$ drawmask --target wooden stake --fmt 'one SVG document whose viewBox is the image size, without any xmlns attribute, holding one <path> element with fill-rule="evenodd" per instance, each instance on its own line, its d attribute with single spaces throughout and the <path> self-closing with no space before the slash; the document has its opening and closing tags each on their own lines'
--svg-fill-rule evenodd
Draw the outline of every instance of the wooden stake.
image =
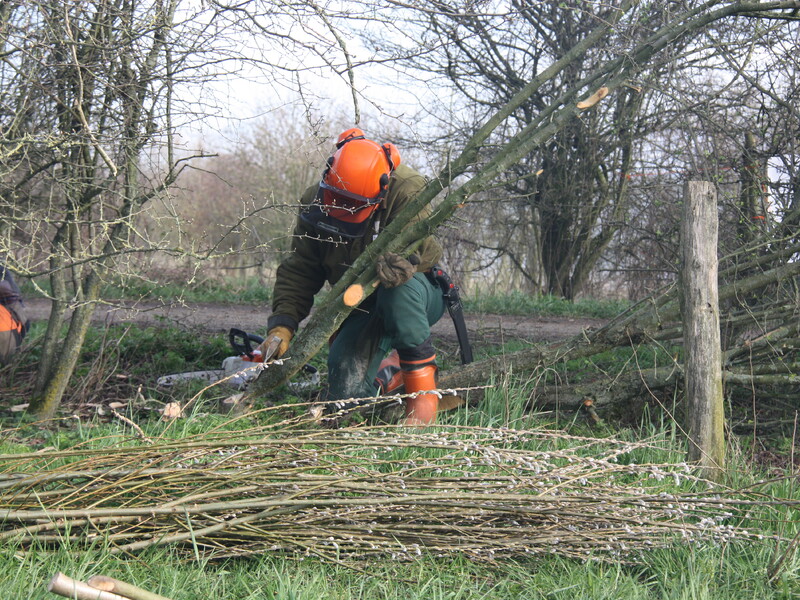
<svg viewBox="0 0 800 600">
<path fill-rule="evenodd" d="M 720 336 L 717 245 L 718 235 L 718 212 L 716 191 L 712 183 L 701 181 L 688 181 L 685 188 L 681 243 L 683 263 L 681 272 L 683 297 L 683 320 L 685 355 L 685 371 L 689 446 L 688 461 L 698 463 L 707 478 L 717 480 L 721 478 L 725 464 L 724 412 Z"/>
</svg>

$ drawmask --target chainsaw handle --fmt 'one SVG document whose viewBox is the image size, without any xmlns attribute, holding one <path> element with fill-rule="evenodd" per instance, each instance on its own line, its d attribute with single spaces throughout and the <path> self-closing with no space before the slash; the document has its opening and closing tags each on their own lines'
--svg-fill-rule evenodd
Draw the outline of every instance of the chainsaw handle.
<svg viewBox="0 0 800 600">
<path fill-rule="evenodd" d="M 229 331 L 229 342 L 235 353 L 239 355 L 245 355 L 249 358 L 252 358 L 254 349 L 250 342 L 254 342 L 257 345 L 261 344 L 264 340 L 264 338 L 255 334 L 248 333 L 239 329 L 231 328 Z"/>
</svg>

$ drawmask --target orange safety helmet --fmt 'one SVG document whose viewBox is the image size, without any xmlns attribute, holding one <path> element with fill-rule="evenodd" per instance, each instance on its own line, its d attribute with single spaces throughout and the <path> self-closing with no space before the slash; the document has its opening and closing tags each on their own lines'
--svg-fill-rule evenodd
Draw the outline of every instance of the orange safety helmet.
<svg viewBox="0 0 800 600">
<path fill-rule="evenodd" d="M 381 145 L 364 137 L 363 131 L 357 128 L 345 130 L 338 138 L 335 153 L 328 160 L 328 165 L 319 184 L 321 205 L 324 213 L 334 219 L 350 223 L 362 223 L 376 210 L 387 191 L 391 174 L 401 161 L 399 152 L 394 144 L 388 143 Z"/>
</svg>

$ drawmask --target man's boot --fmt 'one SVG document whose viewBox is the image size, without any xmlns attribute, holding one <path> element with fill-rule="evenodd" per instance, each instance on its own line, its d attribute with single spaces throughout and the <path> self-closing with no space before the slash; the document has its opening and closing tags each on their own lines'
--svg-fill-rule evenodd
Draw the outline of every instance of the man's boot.
<svg viewBox="0 0 800 600">
<path fill-rule="evenodd" d="M 405 419 L 404 424 L 415 426 L 425 426 L 435 423 L 439 400 L 438 394 L 421 394 L 406 398 L 405 405 Z M 437 369 L 435 364 L 428 364 L 414 369 L 406 369 L 402 371 L 406 395 L 416 392 L 438 389 L 435 379 Z"/>
</svg>

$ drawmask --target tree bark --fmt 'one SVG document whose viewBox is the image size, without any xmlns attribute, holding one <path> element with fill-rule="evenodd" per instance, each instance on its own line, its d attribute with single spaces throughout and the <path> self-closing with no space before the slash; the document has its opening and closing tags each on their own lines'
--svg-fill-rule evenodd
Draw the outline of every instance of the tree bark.
<svg viewBox="0 0 800 600">
<path fill-rule="evenodd" d="M 767 179 L 757 154 L 756 139 L 754 133 L 748 132 L 745 137 L 745 147 L 742 159 L 744 164 L 742 169 L 741 198 L 741 212 L 740 233 L 743 245 L 750 243 L 756 238 L 755 232 L 763 233 L 766 228 L 766 214 L 764 208 L 762 195 L 764 183 Z"/>
<path fill-rule="evenodd" d="M 688 460 L 698 464 L 708 478 L 719 479 L 725 466 L 724 412 L 721 361 L 717 247 L 718 235 L 717 195 L 713 183 L 698 181 L 689 181 L 685 187 L 682 229 L 682 267 L 683 315 L 687 409 L 687 432 L 689 440 Z"/>
</svg>

